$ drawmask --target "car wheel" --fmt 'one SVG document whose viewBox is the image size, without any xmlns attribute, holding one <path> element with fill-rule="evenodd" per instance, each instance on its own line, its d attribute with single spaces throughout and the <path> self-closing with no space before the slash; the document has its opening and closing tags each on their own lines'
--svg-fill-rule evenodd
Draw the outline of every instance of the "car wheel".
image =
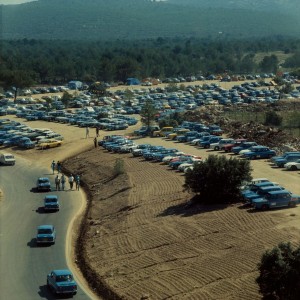
<svg viewBox="0 0 300 300">
<path fill-rule="evenodd" d="M 289 202 L 288 206 L 291 207 L 296 207 L 296 203 L 294 202 Z"/>
<path fill-rule="evenodd" d="M 294 165 L 292 165 L 290 169 L 293 171 L 296 171 L 297 169 L 298 168 Z"/>
<path fill-rule="evenodd" d="M 51 147 L 48 145 L 44 148 L 49 149 Z"/>
<path fill-rule="evenodd" d="M 209 145 L 205 145 L 204 148 L 207 149 L 209 148 Z"/>
<path fill-rule="evenodd" d="M 219 150 L 219 147 L 217 146 L 213 149 L 217 151 Z"/>
<path fill-rule="evenodd" d="M 253 159 L 253 160 L 257 158 L 256 155 L 252 156 L 251 159 Z"/>
</svg>

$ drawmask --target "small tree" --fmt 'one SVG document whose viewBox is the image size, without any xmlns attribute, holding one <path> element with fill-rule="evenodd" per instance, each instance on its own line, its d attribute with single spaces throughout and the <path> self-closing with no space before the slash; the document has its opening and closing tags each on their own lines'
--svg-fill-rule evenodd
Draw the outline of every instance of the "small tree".
<svg viewBox="0 0 300 300">
<path fill-rule="evenodd" d="M 261 261 L 258 265 L 260 274 L 256 280 L 259 286 L 260 293 L 264 296 L 265 299 L 283 300 L 287 299 L 292 300 L 300 299 L 300 247 L 294 250 L 293 249 L 290 243 L 280 243 L 279 245 L 271 250 L 266 251 L 262 256 Z"/>
<path fill-rule="evenodd" d="M 280 126 L 282 123 L 283 118 L 277 113 L 273 111 L 270 111 L 266 112 L 265 116 L 265 120 L 264 124 L 267 125 L 269 125 Z"/>
<path fill-rule="evenodd" d="M 117 158 L 115 162 L 114 169 L 114 176 L 117 177 L 117 176 L 125 173 L 124 162 L 124 160 L 120 158 Z"/>
<path fill-rule="evenodd" d="M 227 159 L 225 156 L 210 155 L 206 160 L 195 164 L 194 168 L 186 174 L 184 187 L 188 190 L 193 192 L 199 195 L 199 199 L 202 203 L 206 203 L 210 204 L 215 203 L 232 203 L 240 201 L 240 187 L 244 181 L 251 181 L 251 171 L 250 162 L 247 160 L 242 160 L 234 158 Z"/>
<path fill-rule="evenodd" d="M 130 90 L 127 88 L 124 92 L 124 96 L 126 103 L 126 105 L 131 107 L 132 105 L 132 100 L 134 97 L 134 92 Z"/>
<path fill-rule="evenodd" d="M 73 96 L 69 93 L 66 91 L 65 91 L 62 96 L 61 100 L 62 102 L 65 106 L 67 109 L 69 106 L 70 99 L 71 101 L 73 98 Z"/>
<path fill-rule="evenodd" d="M 152 100 L 148 99 L 147 99 L 143 107 L 142 108 L 141 113 L 140 111 L 141 119 L 142 123 L 146 125 L 148 128 L 152 124 L 155 119 L 157 112 L 157 111 L 154 106 Z"/>
</svg>

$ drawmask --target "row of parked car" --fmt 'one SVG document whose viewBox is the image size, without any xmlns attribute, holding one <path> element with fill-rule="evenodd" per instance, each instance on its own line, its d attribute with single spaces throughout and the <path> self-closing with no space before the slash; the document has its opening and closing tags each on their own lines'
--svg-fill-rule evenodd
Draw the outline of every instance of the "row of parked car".
<svg viewBox="0 0 300 300">
<path fill-rule="evenodd" d="M 133 157 L 141 157 L 147 161 L 153 161 L 160 162 L 167 165 L 174 170 L 185 172 L 192 170 L 195 165 L 204 160 L 199 156 L 190 155 L 182 152 L 175 148 L 166 148 L 162 146 L 154 146 L 150 144 L 136 144 L 128 137 L 116 135 L 107 136 L 102 140 L 98 142 L 100 147 L 101 146 L 108 151 L 119 153 L 127 153 L 131 152 Z M 240 188 L 245 204 L 252 206 L 255 209 L 262 209 L 262 210 L 281 207 L 295 207 L 300 201 L 300 195 L 295 195 L 277 183 L 271 182 L 265 178 L 258 178 Z M 264 147 L 262 146 L 254 146 L 257 147 Z"/>
<path fill-rule="evenodd" d="M 61 146 L 63 142 L 63 136 L 49 129 L 45 128 L 32 128 L 26 125 L 19 122 L 14 121 L 7 119 L 0 119 L 0 146 L 5 147 L 18 147 L 24 149 L 31 149 L 35 148 L 42 149 L 46 149 Z"/>
<path fill-rule="evenodd" d="M 245 186 L 241 191 L 241 193 L 246 205 L 250 205 L 255 209 L 263 209 L 261 210 L 283 207 L 295 207 L 300 201 L 300 195 L 294 194 L 278 184 L 279 183 L 271 182 L 266 178 L 258 178 L 253 180 L 250 184 Z"/>
</svg>

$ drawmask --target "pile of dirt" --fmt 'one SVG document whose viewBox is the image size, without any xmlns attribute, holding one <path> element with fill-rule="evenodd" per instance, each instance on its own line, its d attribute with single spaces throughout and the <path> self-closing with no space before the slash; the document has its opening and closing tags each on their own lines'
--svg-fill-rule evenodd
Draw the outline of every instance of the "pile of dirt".
<svg viewBox="0 0 300 300">
<path fill-rule="evenodd" d="M 189 121 L 200 122 L 206 124 L 219 124 L 227 136 L 235 138 L 244 138 L 250 141 L 254 141 L 261 145 L 267 146 L 275 150 L 279 153 L 286 151 L 300 150 L 300 139 L 294 137 L 286 131 L 272 126 L 265 126 L 262 124 L 252 121 L 245 123 L 229 119 L 224 117 L 224 106 L 206 106 L 196 111 L 190 111 L 185 114 L 185 116 Z M 266 105 L 257 105 L 255 106 L 250 106 L 235 108 L 235 113 L 237 109 L 245 110 L 249 109 L 254 112 L 263 111 L 266 109 Z M 291 110 L 295 105 L 300 107 L 300 102 L 295 102 L 293 103 L 285 103 L 285 105 L 279 106 L 282 110 Z"/>
</svg>

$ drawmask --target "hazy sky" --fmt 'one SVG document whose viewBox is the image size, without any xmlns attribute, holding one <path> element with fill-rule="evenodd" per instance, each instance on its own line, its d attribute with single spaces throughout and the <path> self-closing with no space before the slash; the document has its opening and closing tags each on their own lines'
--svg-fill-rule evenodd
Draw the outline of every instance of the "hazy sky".
<svg viewBox="0 0 300 300">
<path fill-rule="evenodd" d="M 10 4 L 19 4 L 27 2 L 30 2 L 34 0 L 0 0 L 0 5 L 3 4 L 7 4 L 5 5 Z"/>
</svg>

